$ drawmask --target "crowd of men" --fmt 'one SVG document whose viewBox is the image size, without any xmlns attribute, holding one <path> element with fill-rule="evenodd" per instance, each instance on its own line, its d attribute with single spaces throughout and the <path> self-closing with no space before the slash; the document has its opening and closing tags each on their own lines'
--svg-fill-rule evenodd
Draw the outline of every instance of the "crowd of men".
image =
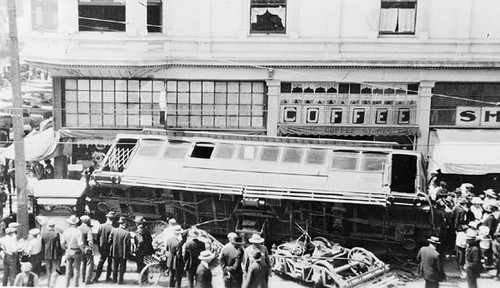
<svg viewBox="0 0 500 288">
<path fill-rule="evenodd" d="M 31 229 L 27 238 L 21 240 L 17 235 L 18 223 L 10 223 L 5 230 L 5 236 L 0 239 L 0 252 L 4 266 L 3 285 L 33 287 L 38 287 L 41 273 L 45 271 L 48 287 L 54 287 L 58 276 L 64 273 L 66 287 L 76 287 L 80 284 L 90 285 L 102 281 L 123 284 L 128 259 L 134 259 L 137 264 L 138 274 L 145 268 L 145 260 L 152 255 L 159 255 L 167 268 L 169 287 L 181 287 L 182 278 L 186 277 L 188 287 L 212 287 L 212 270 L 219 262 L 223 272 L 223 280 L 227 288 L 242 287 L 266 287 L 271 268 L 268 250 L 263 244 L 264 240 L 258 233 L 248 239 L 250 245 L 244 249 L 242 238 L 233 232 L 227 235 L 228 243 L 215 253 L 208 234 L 194 227 L 183 229 L 174 219 L 170 219 L 166 228 L 153 238 L 143 216 L 136 216 L 131 222 L 111 211 L 106 216 L 107 220 L 98 226 L 96 238 L 92 233 L 91 220 L 86 214 L 80 217 L 73 215 L 66 220 L 68 226 L 63 232 L 54 221 L 41 222 L 41 229 Z M 94 267 L 94 245 L 100 256 L 96 267 Z M 105 279 L 101 278 L 105 263 L 107 266 Z M 46 266 L 42 272 L 42 262 Z M 133 227 L 129 227 L 130 222 L 134 223 Z M 65 272 L 60 267 L 65 265 Z"/>
<path fill-rule="evenodd" d="M 439 287 L 439 282 L 446 278 L 442 260 L 444 256 L 455 255 L 457 266 L 467 280 L 469 287 L 477 287 L 477 278 L 489 269 L 496 269 L 496 279 L 500 281 L 500 203 L 498 194 L 492 188 L 480 192 L 474 190 L 474 185 L 466 182 L 453 191 L 449 191 L 446 182 L 442 181 L 437 185 L 432 185 L 429 191 L 437 212 L 438 234 L 428 239 L 429 245 L 421 249 L 417 257 L 420 262 L 420 272 L 426 281 L 426 287 Z"/>
</svg>

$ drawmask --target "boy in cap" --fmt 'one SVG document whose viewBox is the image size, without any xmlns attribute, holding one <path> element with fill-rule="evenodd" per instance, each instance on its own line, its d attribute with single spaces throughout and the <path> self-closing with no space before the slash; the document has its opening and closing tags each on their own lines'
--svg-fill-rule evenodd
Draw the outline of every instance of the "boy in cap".
<svg viewBox="0 0 500 288">
<path fill-rule="evenodd" d="M 439 287 L 439 282 L 443 281 L 446 277 L 444 271 L 443 263 L 440 255 L 437 250 L 437 246 L 441 244 L 439 238 L 434 236 L 432 236 L 428 239 L 429 245 L 421 248 L 417 256 L 417 260 L 420 264 L 419 265 L 419 270 L 420 274 L 426 282 L 426 287 Z"/>
<path fill-rule="evenodd" d="M 97 282 L 102 272 L 103 267 L 105 262 L 107 261 L 106 282 L 112 282 L 111 276 L 112 272 L 112 257 L 109 256 L 109 244 L 108 242 L 110 234 L 113 228 L 113 221 L 116 215 L 114 211 L 109 211 L 106 216 L 106 222 L 99 225 L 97 236 L 97 244 L 100 255 L 100 259 L 97 267 L 95 277 L 93 282 Z"/>
<path fill-rule="evenodd" d="M 80 217 L 81 224 L 76 228 L 82 233 L 83 249 L 84 247 L 81 264 L 80 270 L 81 269 L 82 280 L 86 285 L 91 284 L 93 279 L 92 274 L 94 265 L 92 248 L 93 246 L 93 238 L 92 231 L 90 225 L 90 218 L 87 214 Z"/>
<path fill-rule="evenodd" d="M 18 246 L 17 235 L 17 229 L 9 227 L 5 230 L 6 236 L 0 239 L 0 255 L 3 259 L 4 269 L 3 282 L 3 286 L 7 286 L 8 283 L 11 287 L 19 270 Z"/>
<path fill-rule="evenodd" d="M 219 262 L 221 267 L 223 271 L 223 277 L 224 283 L 226 288 L 237 288 L 241 287 L 242 283 L 243 273 L 241 265 L 243 254 L 242 242 L 241 238 L 234 232 L 230 232 L 227 236 L 229 243 L 226 244 L 222 249 L 219 256 Z"/>
<path fill-rule="evenodd" d="M 29 262 L 24 262 L 22 263 L 21 264 L 21 271 L 16 277 L 14 281 L 14 286 L 29 287 L 39 287 L 39 279 L 38 275 L 32 272 L 32 264 Z"/>
</svg>

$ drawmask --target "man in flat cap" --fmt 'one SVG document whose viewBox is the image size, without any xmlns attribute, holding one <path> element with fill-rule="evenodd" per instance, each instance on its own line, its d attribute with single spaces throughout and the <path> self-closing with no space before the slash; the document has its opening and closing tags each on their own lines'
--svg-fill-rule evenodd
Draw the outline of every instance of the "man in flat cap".
<svg viewBox="0 0 500 288">
<path fill-rule="evenodd" d="M 28 255 L 28 260 L 32 265 L 32 272 L 40 276 L 41 271 L 42 249 L 42 241 L 40 235 L 39 237 L 40 231 L 37 227 L 33 229 L 29 230 L 29 233 L 27 239 L 23 248 L 25 254 Z"/>
<path fill-rule="evenodd" d="M 112 282 L 111 276 L 112 272 L 112 257 L 109 256 L 109 246 L 108 242 L 110 234 L 113 228 L 113 221 L 116 215 L 114 211 L 109 211 L 106 216 L 106 222 L 99 225 L 97 236 L 97 243 L 100 255 L 100 259 L 97 268 L 94 280 L 94 282 L 98 282 L 98 280 L 102 272 L 103 267 L 105 262 L 107 261 L 106 282 Z"/>
<path fill-rule="evenodd" d="M 58 274 L 58 270 L 60 266 L 62 257 L 64 253 L 61 244 L 61 239 L 60 234 L 56 231 L 55 226 L 55 221 L 49 220 L 47 224 L 47 228 L 43 230 L 42 235 L 43 257 L 45 261 L 47 277 L 48 277 L 48 287 L 54 287 Z"/>
<path fill-rule="evenodd" d="M 10 287 L 13 286 L 15 278 L 19 270 L 18 246 L 17 233 L 17 229 L 15 228 L 7 227 L 5 233 L 6 231 L 6 236 L 0 239 L 0 253 L 3 259 L 4 269 L 3 282 L 3 286 L 7 286 L 8 283 Z"/>
<path fill-rule="evenodd" d="M 138 273 L 140 273 L 145 266 L 144 261 L 144 257 L 153 254 L 154 250 L 152 244 L 152 237 L 149 231 L 145 225 L 145 220 L 143 216 L 137 216 L 133 219 L 136 224 L 136 230 L 134 234 L 134 238 L 136 245 L 136 260 Z"/>
<path fill-rule="evenodd" d="M 81 266 L 81 270 L 82 280 L 86 285 L 91 284 L 93 279 L 92 274 L 94 266 L 93 251 L 92 252 L 93 242 L 93 238 L 92 231 L 90 225 L 90 218 L 87 214 L 80 217 L 81 224 L 77 229 L 82 233 L 83 249 L 84 247 L 82 258 Z"/>
<path fill-rule="evenodd" d="M 223 277 L 224 283 L 226 288 L 238 288 L 242 286 L 243 273 L 241 265 L 243 256 L 242 239 L 235 232 L 230 232 L 227 236 L 229 242 L 223 247 L 220 253 L 219 258 L 219 262 L 221 267 L 223 271 Z"/>
</svg>

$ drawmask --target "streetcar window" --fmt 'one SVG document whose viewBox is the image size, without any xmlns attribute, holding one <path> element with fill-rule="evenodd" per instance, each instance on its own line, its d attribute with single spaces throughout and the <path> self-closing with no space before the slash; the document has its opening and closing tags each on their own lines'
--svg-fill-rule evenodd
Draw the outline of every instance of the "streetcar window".
<svg viewBox="0 0 500 288">
<path fill-rule="evenodd" d="M 282 160 L 283 162 L 294 163 L 300 163 L 302 158 L 303 153 L 303 149 L 299 148 L 285 148 L 283 154 Z"/>
<path fill-rule="evenodd" d="M 316 164 L 321 165 L 325 163 L 326 157 L 326 152 L 328 151 L 321 149 L 310 149 L 307 151 L 306 158 L 306 163 L 311 164 Z"/>
<path fill-rule="evenodd" d="M 232 144 L 217 144 L 214 154 L 214 158 L 225 159 L 230 159 L 232 158 L 234 154 L 236 149 L 236 145 Z"/>
<path fill-rule="evenodd" d="M 163 141 L 142 141 L 139 147 L 137 152 L 137 156 L 146 157 L 156 157 L 159 153 L 164 143 Z"/>
<path fill-rule="evenodd" d="M 239 147 L 238 155 L 238 159 L 245 160 L 252 160 L 256 158 L 258 147 L 254 146 L 249 146 L 243 145 Z"/>
<path fill-rule="evenodd" d="M 214 145 L 210 143 L 197 143 L 193 149 L 191 156 L 193 158 L 210 159 L 213 151 L 214 149 Z"/>
<path fill-rule="evenodd" d="M 183 159 L 187 153 L 188 150 L 190 146 L 190 142 L 169 142 L 165 151 L 163 155 L 163 157 L 173 159 Z"/>
<path fill-rule="evenodd" d="M 384 168 L 384 166 L 387 161 L 387 155 L 382 153 L 363 153 L 362 160 L 362 170 L 365 171 L 382 171 Z"/>
<path fill-rule="evenodd" d="M 332 163 L 331 167 L 336 169 L 345 170 L 357 170 L 357 161 L 359 153 L 360 152 L 348 151 L 333 151 Z"/>
<path fill-rule="evenodd" d="M 265 161 L 277 161 L 278 159 L 280 148 L 278 147 L 263 147 L 262 150 L 260 157 L 260 160 Z"/>
</svg>

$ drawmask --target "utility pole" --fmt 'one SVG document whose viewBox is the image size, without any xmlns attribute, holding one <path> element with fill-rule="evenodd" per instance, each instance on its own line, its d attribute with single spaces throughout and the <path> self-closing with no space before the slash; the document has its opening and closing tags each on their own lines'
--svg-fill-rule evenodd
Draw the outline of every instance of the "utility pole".
<svg viewBox="0 0 500 288">
<path fill-rule="evenodd" d="M 9 35 L 10 41 L 11 84 L 12 88 L 14 141 L 15 155 L 15 180 L 17 192 L 17 221 L 20 225 L 18 228 L 18 234 L 20 238 L 26 236 L 29 230 L 28 209 L 27 185 L 24 140 L 23 118 L 22 107 L 22 100 L 20 80 L 19 48 L 18 45 L 17 26 L 16 7 L 15 0 L 8 0 Z"/>
</svg>

